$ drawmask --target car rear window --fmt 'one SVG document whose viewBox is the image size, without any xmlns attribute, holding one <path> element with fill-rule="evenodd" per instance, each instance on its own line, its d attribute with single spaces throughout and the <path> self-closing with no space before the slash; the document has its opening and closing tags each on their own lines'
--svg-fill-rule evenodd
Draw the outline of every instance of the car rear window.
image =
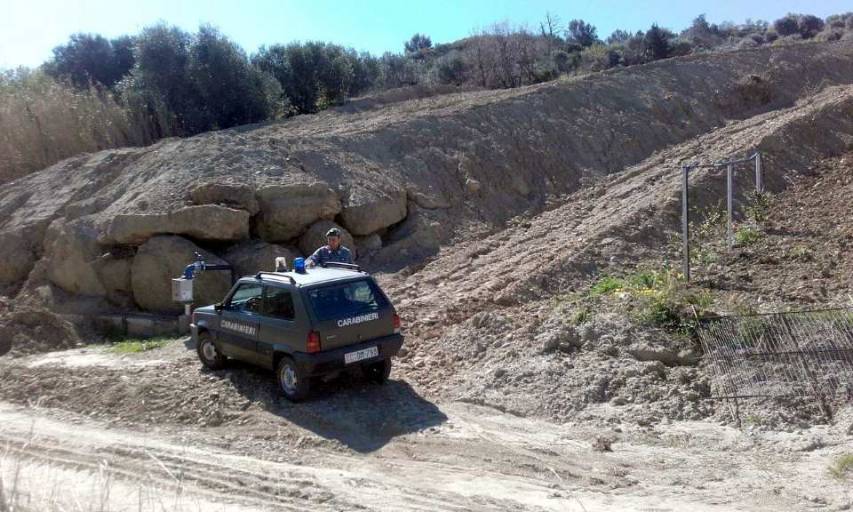
<svg viewBox="0 0 853 512">
<path fill-rule="evenodd" d="M 380 310 L 388 306 L 387 300 L 374 282 L 370 280 L 359 280 L 313 288 L 307 291 L 310 303 L 315 314 L 320 321 L 343 317 Z"/>
</svg>

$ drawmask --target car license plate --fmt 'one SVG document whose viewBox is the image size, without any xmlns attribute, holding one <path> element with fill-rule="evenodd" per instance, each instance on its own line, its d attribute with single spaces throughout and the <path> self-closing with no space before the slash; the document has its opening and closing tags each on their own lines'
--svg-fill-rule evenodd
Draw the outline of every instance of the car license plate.
<svg viewBox="0 0 853 512">
<path fill-rule="evenodd" d="M 349 364 L 353 363 L 374 357 L 379 356 L 378 347 L 374 346 L 368 348 L 348 353 L 346 353 L 344 357 L 345 361 L 345 364 Z"/>
</svg>

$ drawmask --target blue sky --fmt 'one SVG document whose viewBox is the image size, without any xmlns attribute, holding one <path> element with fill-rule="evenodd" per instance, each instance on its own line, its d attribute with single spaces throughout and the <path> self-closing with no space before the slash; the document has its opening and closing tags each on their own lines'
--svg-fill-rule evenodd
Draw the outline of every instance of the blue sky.
<svg viewBox="0 0 853 512">
<path fill-rule="evenodd" d="M 804 12 L 821 16 L 853 10 L 853 0 L 828 0 L 812 1 L 790 0 L 651 1 L 463 0 L 431 0 L 420 2 L 393 0 L 332 1 L 328 0 L 253 0 L 235 1 L 213 0 L 157 0 L 135 1 L 97 0 L 0 0 L 0 68 L 38 65 L 50 56 L 53 47 L 66 41 L 69 35 L 76 32 L 99 33 L 109 37 L 136 32 L 146 25 L 162 20 L 193 31 L 202 23 L 212 23 L 251 53 L 262 44 L 314 39 L 330 41 L 379 54 L 385 51 L 400 51 L 403 41 L 416 32 L 428 33 L 435 42 L 449 42 L 471 34 L 473 30 L 502 20 L 537 28 L 545 12 L 555 13 L 566 25 L 571 18 L 581 18 L 596 25 L 600 36 L 607 36 L 616 28 L 634 30 L 647 28 L 653 22 L 674 29 L 684 29 L 697 14 L 705 13 L 711 22 L 731 21 L 740 22 L 747 18 L 773 20 L 789 12 Z"/>
</svg>

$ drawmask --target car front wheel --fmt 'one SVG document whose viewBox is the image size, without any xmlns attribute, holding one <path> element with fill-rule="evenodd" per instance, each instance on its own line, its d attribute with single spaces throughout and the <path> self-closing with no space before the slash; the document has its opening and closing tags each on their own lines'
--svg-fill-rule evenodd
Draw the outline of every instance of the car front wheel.
<svg viewBox="0 0 853 512">
<path fill-rule="evenodd" d="M 207 332 L 203 332 L 199 334 L 198 339 L 197 352 L 200 360 L 204 366 L 212 370 L 219 370 L 225 367 L 227 360 L 227 358 L 219 352 L 214 343 L 211 335 Z"/>
<path fill-rule="evenodd" d="M 291 401 L 296 402 L 303 400 L 309 393 L 309 379 L 301 373 L 294 361 L 288 357 L 283 357 L 279 363 L 277 369 L 277 378 L 280 390 L 287 399 Z"/>
</svg>

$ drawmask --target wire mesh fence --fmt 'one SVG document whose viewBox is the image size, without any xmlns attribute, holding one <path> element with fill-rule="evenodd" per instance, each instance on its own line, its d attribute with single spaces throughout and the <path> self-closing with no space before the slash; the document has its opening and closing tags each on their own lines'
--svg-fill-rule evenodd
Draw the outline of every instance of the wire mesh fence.
<svg viewBox="0 0 853 512">
<path fill-rule="evenodd" d="M 801 397 L 813 399 L 825 415 L 831 417 L 833 405 L 843 401 L 853 401 L 853 308 L 718 317 L 701 321 L 698 333 L 704 351 L 709 360 L 712 376 L 712 397 L 729 400 L 737 409 L 737 399 Z"/>
</svg>

